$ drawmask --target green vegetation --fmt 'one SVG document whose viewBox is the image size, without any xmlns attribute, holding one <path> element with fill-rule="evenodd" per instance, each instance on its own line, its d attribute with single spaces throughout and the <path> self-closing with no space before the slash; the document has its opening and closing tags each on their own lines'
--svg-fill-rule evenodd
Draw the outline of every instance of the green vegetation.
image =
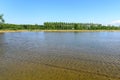
<svg viewBox="0 0 120 80">
<path fill-rule="evenodd" d="M 13 24 L 9 24 L 1 23 L 0 26 L 0 30 L 120 30 L 120 27 L 116 26 L 112 26 L 108 25 L 110 26 L 105 26 L 100 24 L 86 23 L 71 23 L 57 22 L 45 22 L 44 25 L 36 25 L 38 24 L 32 25 L 24 25 L 20 24 L 22 25 Z"/>
<path fill-rule="evenodd" d="M 3 14 L 1 14 L 0 17 L 0 23 L 4 23 L 5 22 L 3 18 Z"/>
<path fill-rule="evenodd" d="M 44 26 L 44 29 L 48 29 L 55 30 L 53 29 L 58 30 L 120 30 L 120 27 L 116 26 L 112 26 L 108 25 L 110 26 L 105 26 L 101 24 L 85 23 L 71 23 L 57 22 L 45 22 L 43 26 Z"/>
<path fill-rule="evenodd" d="M 21 25 L 16 24 L 12 24 L 4 23 L 5 22 L 3 18 L 3 15 L 0 15 L 0 30 L 120 30 L 120 27 L 116 26 L 109 25 L 107 26 L 101 24 L 87 23 L 72 23 L 58 22 L 46 22 L 42 25 L 36 25 L 38 24 L 33 25 L 27 24 L 29 25 L 25 24 L 21 24 Z"/>
<path fill-rule="evenodd" d="M 31 30 L 40 29 L 41 30 L 45 28 L 41 25 L 23 25 L 11 24 L 0 24 L 0 29 L 3 30 Z"/>
</svg>

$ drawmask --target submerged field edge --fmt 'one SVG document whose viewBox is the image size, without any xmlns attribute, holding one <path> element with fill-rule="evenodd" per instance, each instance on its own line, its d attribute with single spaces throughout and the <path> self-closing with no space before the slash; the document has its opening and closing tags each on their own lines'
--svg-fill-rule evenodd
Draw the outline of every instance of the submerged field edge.
<svg viewBox="0 0 120 80">
<path fill-rule="evenodd" d="M 13 32 L 120 32 L 120 30 L 0 30 L 0 33 Z"/>
</svg>

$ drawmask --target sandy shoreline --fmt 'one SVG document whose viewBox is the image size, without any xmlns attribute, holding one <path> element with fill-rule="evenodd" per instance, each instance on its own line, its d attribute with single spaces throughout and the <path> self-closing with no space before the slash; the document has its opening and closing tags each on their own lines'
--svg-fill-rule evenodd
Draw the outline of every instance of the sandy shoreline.
<svg viewBox="0 0 120 80">
<path fill-rule="evenodd" d="M 120 32 L 120 30 L 0 30 L 0 33 L 13 32 Z"/>
</svg>

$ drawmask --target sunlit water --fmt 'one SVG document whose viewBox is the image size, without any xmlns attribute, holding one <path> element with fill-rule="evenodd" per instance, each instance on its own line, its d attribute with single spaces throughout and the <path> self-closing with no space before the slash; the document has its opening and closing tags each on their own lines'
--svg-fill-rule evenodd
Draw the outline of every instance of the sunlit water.
<svg viewBox="0 0 120 80">
<path fill-rule="evenodd" d="M 4 33 L 0 34 L 0 80 L 42 80 L 72 80 L 86 80 L 86 77 L 88 77 L 87 80 L 100 80 L 98 79 L 107 80 L 111 80 L 109 79 L 115 80 L 119 80 L 120 78 L 120 33 L 118 32 L 21 32 L 17 33 Z"/>
</svg>

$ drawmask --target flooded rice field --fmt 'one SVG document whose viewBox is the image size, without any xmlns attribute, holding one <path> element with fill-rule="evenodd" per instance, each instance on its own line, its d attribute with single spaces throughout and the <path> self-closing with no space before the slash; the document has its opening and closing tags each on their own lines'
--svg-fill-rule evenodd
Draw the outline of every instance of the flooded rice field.
<svg viewBox="0 0 120 80">
<path fill-rule="evenodd" d="M 0 80 L 120 80 L 120 32 L 21 32 L 15 33 L 1 33 L 0 36 Z"/>
</svg>

